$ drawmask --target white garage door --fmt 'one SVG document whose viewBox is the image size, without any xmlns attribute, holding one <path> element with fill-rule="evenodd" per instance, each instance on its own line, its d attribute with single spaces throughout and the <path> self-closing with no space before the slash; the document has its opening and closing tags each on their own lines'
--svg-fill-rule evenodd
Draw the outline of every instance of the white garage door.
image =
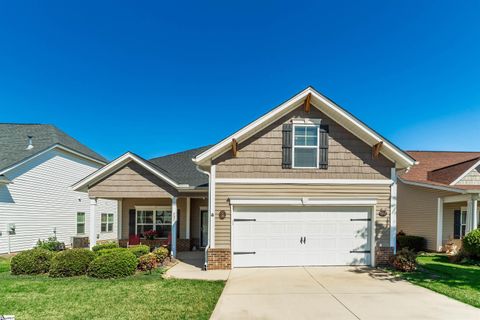
<svg viewBox="0 0 480 320">
<path fill-rule="evenodd" d="M 367 207 L 234 207 L 233 238 L 233 263 L 235 267 L 276 266 L 329 265 L 367 265 L 371 264 L 370 243 L 370 236 L 371 224 L 370 215 L 371 209 Z"/>
</svg>

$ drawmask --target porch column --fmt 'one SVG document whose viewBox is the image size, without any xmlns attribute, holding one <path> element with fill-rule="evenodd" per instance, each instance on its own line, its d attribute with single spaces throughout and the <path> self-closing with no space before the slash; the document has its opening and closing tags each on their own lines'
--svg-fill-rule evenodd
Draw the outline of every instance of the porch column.
<svg viewBox="0 0 480 320">
<path fill-rule="evenodd" d="M 176 258 L 176 252 L 177 232 L 177 199 L 176 197 L 172 197 L 172 204 L 171 208 L 172 212 L 172 224 L 171 229 L 172 227 L 171 234 L 171 255 Z"/>
<path fill-rule="evenodd" d="M 90 249 L 94 246 L 96 245 L 96 215 L 97 199 L 95 198 L 91 198 L 90 201 L 90 205 L 89 226 L 89 243 Z"/>
<path fill-rule="evenodd" d="M 122 239 L 123 217 L 123 199 L 119 199 L 117 202 L 117 236 L 118 240 L 120 240 Z"/>
<path fill-rule="evenodd" d="M 443 242 L 443 209 L 444 203 L 443 198 L 437 198 L 437 224 L 436 228 L 437 230 L 437 234 L 436 243 L 437 251 L 441 251 L 442 250 Z"/>
<path fill-rule="evenodd" d="M 472 220 L 472 230 L 474 230 L 478 228 L 478 200 L 476 199 L 472 199 Z"/>
<path fill-rule="evenodd" d="M 192 198 L 188 197 L 186 199 L 186 239 L 190 239 L 190 225 L 191 207 L 191 199 Z"/>
</svg>

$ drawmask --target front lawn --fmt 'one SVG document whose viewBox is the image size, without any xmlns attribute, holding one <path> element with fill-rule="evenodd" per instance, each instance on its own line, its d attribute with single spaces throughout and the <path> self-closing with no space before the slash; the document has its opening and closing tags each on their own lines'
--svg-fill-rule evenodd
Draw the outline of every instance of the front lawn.
<svg viewBox="0 0 480 320">
<path fill-rule="evenodd" d="M 0 256 L 0 273 L 9 271 L 10 269 L 10 263 L 9 265 L 10 258 Z"/>
<path fill-rule="evenodd" d="M 413 283 L 445 295 L 476 307 L 480 308 L 480 267 L 476 266 L 462 265 L 449 263 L 447 256 L 438 254 L 426 254 L 418 257 L 417 261 L 419 265 L 419 270 L 415 272 L 402 274 L 403 278 Z"/>
<path fill-rule="evenodd" d="M 8 272 L 0 272 L 0 314 L 10 314 L 15 315 L 17 319 L 165 319 L 208 319 L 212 312 L 224 286 L 224 282 L 220 281 L 211 282 L 207 281 L 162 279 L 159 269 L 151 274 L 139 274 L 125 279 L 103 280 L 84 277 L 53 279 L 46 276 L 13 276 Z M 0 259 L 0 270 L 8 270 L 8 264 Z"/>
</svg>

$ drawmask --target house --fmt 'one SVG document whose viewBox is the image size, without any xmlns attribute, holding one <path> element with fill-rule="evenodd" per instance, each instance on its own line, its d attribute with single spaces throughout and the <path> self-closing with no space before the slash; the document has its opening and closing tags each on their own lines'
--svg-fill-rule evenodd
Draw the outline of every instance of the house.
<svg viewBox="0 0 480 320">
<path fill-rule="evenodd" d="M 0 254 L 20 251 L 32 248 L 41 239 L 56 236 L 58 240 L 70 245 L 74 236 L 85 236 L 89 231 L 89 199 L 86 194 L 74 191 L 70 188 L 73 183 L 102 167 L 108 161 L 103 157 L 52 125 L 32 124 L 0 124 Z M 102 200 L 98 203 L 99 215 L 95 217 L 95 233 L 99 240 L 117 239 L 116 223 L 117 209 L 116 201 Z"/>
<path fill-rule="evenodd" d="M 318 265 L 374 265 L 385 262 L 396 249 L 396 231 L 397 172 L 415 165 L 414 159 L 312 87 L 304 90 L 217 144 L 147 161 L 134 153 L 128 152 L 74 185 L 73 190 L 87 192 L 91 199 L 90 218 L 99 214 L 98 199 L 115 199 L 119 201 L 121 214 L 118 221 L 121 231 L 121 241 L 127 242 L 131 235 L 145 236 L 147 230 L 156 230 L 156 243 L 165 243 L 171 234 L 172 254 L 195 247 L 205 250 L 207 269 L 228 269 L 234 267 Z M 91 244 L 95 242 L 95 233 L 90 235 Z"/>
<path fill-rule="evenodd" d="M 459 247 L 462 239 L 470 231 L 479 227 L 479 213 L 478 200 L 480 196 L 480 152 L 445 152 L 423 151 L 409 151 L 408 154 L 420 163 L 399 175 L 398 190 L 398 202 L 397 219 L 398 229 L 408 234 L 421 236 L 427 239 L 427 249 L 434 251 L 445 251 L 447 243 Z"/>
</svg>

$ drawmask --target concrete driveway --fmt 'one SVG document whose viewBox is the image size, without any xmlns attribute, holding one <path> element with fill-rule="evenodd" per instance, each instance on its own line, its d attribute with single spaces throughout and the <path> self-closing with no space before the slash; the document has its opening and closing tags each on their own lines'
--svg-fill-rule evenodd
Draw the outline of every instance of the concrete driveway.
<svg viewBox="0 0 480 320">
<path fill-rule="evenodd" d="M 381 271 L 368 268 L 336 267 L 299 267 L 295 268 L 248 268 L 232 270 L 229 279 L 213 313 L 211 319 L 350 319 L 447 319 L 476 320 L 480 319 L 480 310 L 431 291 L 395 278 Z"/>
</svg>

